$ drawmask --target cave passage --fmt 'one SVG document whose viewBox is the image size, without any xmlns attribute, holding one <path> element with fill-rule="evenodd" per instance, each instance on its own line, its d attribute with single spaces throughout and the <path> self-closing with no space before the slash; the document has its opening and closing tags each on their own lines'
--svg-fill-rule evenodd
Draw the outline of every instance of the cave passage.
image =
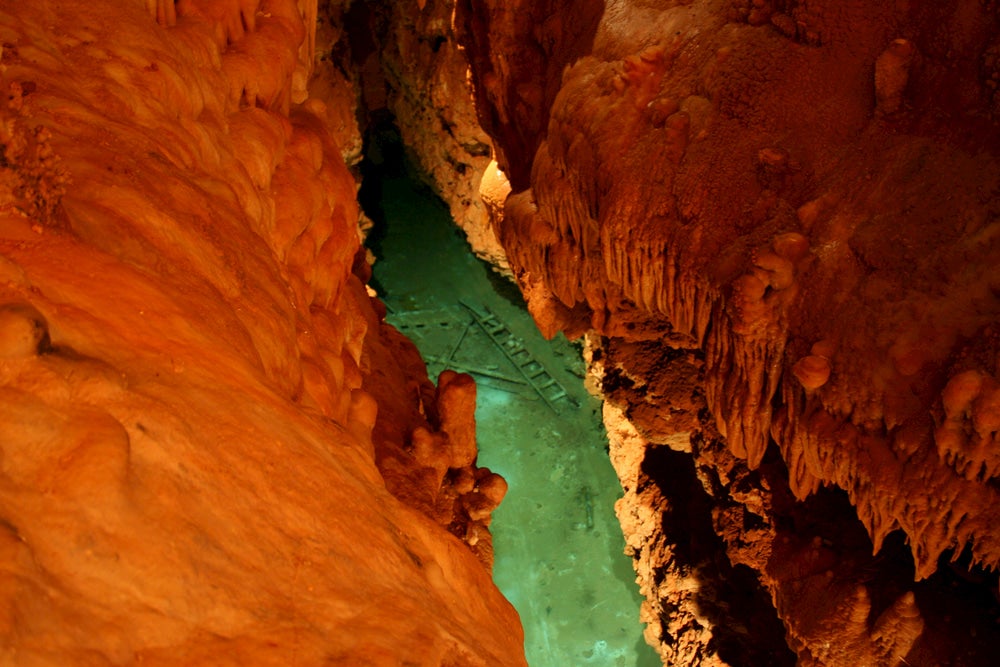
<svg viewBox="0 0 1000 667">
<path fill-rule="evenodd" d="M 443 203 L 431 191 L 411 177 L 412 170 L 401 166 L 402 150 L 384 137 L 367 155 L 378 157 L 364 166 L 365 178 L 360 198 L 368 215 L 376 222 L 368 241 L 377 257 L 372 283 L 389 310 L 387 320 L 413 339 L 424 357 L 432 380 L 446 367 L 472 374 L 477 380 L 478 463 L 505 476 L 510 488 L 491 525 L 495 550 L 495 582 L 520 613 L 525 632 L 525 654 L 531 667 L 599 666 L 604 667 L 647 667 L 661 664 L 654 651 L 644 642 L 639 617 L 640 598 L 612 505 L 622 492 L 607 456 L 599 402 L 585 392 L 579 349 L 560 336 L 550 343 L 538 333 L 515 288 L 474 257 Z M 533 385 L 519 369 L 519 365 L 541 378 Z M 537 388 L 553 380 L 547 389 Z"/>
</svg>

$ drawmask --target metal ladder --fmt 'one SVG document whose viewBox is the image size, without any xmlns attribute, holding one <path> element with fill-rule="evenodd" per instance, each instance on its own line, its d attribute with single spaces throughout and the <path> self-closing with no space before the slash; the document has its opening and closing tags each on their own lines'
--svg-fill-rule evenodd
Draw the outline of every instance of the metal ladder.
<svg viewBox="0 0 1000 667">
<path fill-rule="evenodd" d="M 528 384 L 555 414 L 560 412 L 559 403 L 567 403 L 573 407 L 579 407 L 578 403 L 569 395 L 565 389 L 524 346 L 520 339 L 513 335 L 507 327 L 494 313 L 483 305 L 484 312 L 460 300 L 461 305 L 470 312 L 476 323 L 489 337 L 496 346 L 518 370 Z"/>
</svg>

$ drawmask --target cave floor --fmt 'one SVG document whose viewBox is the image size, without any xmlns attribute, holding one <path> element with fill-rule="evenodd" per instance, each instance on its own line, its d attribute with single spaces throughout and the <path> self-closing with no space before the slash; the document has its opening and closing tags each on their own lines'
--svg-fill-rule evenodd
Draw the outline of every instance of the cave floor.
<svg viewBox="0 0 1000 667">
<path fill-rule="evenodd" d="M 446 367 L 474 375 L 478 384 L 477 421 L 480 465 L 502 474 L 510 485 L 508 496 L 494 514 L 495 582 L 520 613 L 525 633 L 526 656 L 531 667 L 599 666 L 604 667 L 645 667 L 661 664 L 654 651 L 644 643 L 638 617 L 641 600 L 612 505 L 622 493 L 607 455 L 599 402 L 583 389 L 584 369 L 579 349 L 561 336 L 548 342 L 539 334 L 513 286 L 495 275 L 472 254 L 445 207 L 430 191 L 406 177 L 383 179 L 380 214 L 388 223 L 372 244 L 378 256 L 373 284 L 389 310 L 388 320 L 414 340 L 428 364 L 432 379 Z"/>
</svg>

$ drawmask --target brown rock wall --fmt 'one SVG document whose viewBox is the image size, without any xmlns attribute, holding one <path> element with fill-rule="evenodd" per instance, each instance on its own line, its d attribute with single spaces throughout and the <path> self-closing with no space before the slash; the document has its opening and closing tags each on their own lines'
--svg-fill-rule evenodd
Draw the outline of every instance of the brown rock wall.
<svg viewBox="0 0 1000 667">
<path fill-rule="evenodd" d="M 568 24 L 575 10 L 494 2 L 459 4 L 463 41 L 470 53 L 480 116 L 506 161 L 512 187 L 499 235 L 541 331 L 577 335 L 592 329 L 607 337 L 604 390 L 647 442 L 628 440 L 650 460 L 657 446 L 691 438 L 695 467 L 716 508 L 713 516 L 732 562 L 752 566 L 769 592 L 801 664 L 987 664 L 994 631 L 961 648 L 944 640 L 949 630 L 935 602 L 950 583 L 950 557 L 984 586 L 970 623 L 978 628 L 997 611 L 989 595 L 997 580 L 981 571 L 1000 566 L 995 465 L 997 275 L 998 130 L 991 65 L 999 26 L 993 4 L 959 0 L 930 7 L 861 2 L 607 2 L 580 15 L 601 17 L 585 41 L 557 29 L 547 42 L 539 26 Z M 649 361 L 677 352 L 699 360 L 698 386 Z M 719 648 L 680 631 L 664 633 L 660 650 L 666 657 L 680 636 L 703 643 L 702 658 L 710 665 Z M 901 584 L 882 563 L 893 560 L 918 583 Z M 661 507 L 638 494 L 629 513 Z M 672 560 L 666 550 L 653 548 L 642 558 Z M 647 586 L 651 606 L 669 604 Z M 668 543 L 688 539 L 663 528 Z M 559 77 L 540 63 L 558 63 Z"/>
</svg>

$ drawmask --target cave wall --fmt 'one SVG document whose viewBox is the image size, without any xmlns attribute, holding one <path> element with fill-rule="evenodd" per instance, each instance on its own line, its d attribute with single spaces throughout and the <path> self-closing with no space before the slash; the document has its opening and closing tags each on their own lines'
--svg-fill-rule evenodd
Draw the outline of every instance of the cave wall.
<svg viewBox="0 0 1000 667">
<path fill-rule="evenodd" d="M 996 2 L 967 0 L 927 4 L 777 0 L 482 2 L 440 2 L 378 4 L 381 42 L 352 70 L 350 4 L 278 0 L 106 0 L 84 3 L 41 1 L 0 7 L 0 144 L 0 545 L 0 655 L 9 664 L 289 664 L 524 664 L 517 615 L 489 582 L 489 514 L 505 491 L 502 479 L 475 466 L 474 385 L 458 374 L 431 383 L 412 345 L 387 325 L 368 289 L 351 173 L 362 146 L 355 118 L 376 107 L 390 109 L 459 220 L 482 221 L 473 192 L 488 141 L 471 124 L 454 37 L 468 53 L 479 121 L 494 143 L 493 205 L 511 188 L 498 231 L 540 329 L 587 336 L 592 368 L 605 393 L 611 455 L 626 494 L 617 507 L 643 594 L 647 637 L 668 664 L 992 664 L 997 644 L 998 304 L 998 132 L 1000 65 Z"/>
<path fill-rule="evenodd" d="M 354 180 L 344 160 L 357 160 L 361 136 L 353 118 L 357 95 L 329 56 L 341 35 L 310 0 L 90 0 L 82 2 L 31 1 L 0 7 L 0 359 L 0 663 L 15 665 L 125 664 L 524 665 L 520 621 L 490 581 L 489 515 L 506 490 L 502 478 L 475 466 L 474 387 L 470 377 L 447 373 L 433 386 L 413 345 L 382 321 L 382 306 L 364 286 L 370 274 L 360 239 Z"/>
<path fill-rule="evenodd" d="M 356 76 L 361 93 L 360 118 L 372 130 L 389 124 L 397 131 L 414 168 L 413 178 L 425 183 L 448 205 L 453 220 L 463 232 L 474 253 L 501 273 L 511 278 L 505 255 L 488 217 L 489 211 L 479 194 L 480 183 L 492 157 L 492 141 L 478 124 L 469 77 L 469 63 L 458 47 L 452 21 L 453 0 L 423 0 L 417 3 L 368 0 L 351 4 L 348 11 L 339 16 L 334 6 L 328 11 L 350 38 L 338 55 L 345 68 Z"/>
<path fill-rule="evenodd" d="M 498 233 L 540 330 L 587 336 L 594 370 L 603 382 L 612 452 L 626 495 L 618 508 L 643 590 L 648 637 L 668 664 L 770 664 L 748 657 L 765 639 L 747 623 L 769 606 L 784 626 L 784 642 L 804 665 L 990 664 L 996 648 L 1000 410 L 997 317 L 1000 307 L 1000 209 L 998 23 L 996 2 L 889 3 L 762 0 L 580 0 L 570 3 L 457 0 L 456 30 L 470 60 L 480 122 L 491 135 L 511 188 Z M 711 498 L 701 517 L 712 522 L 719 546 L 692 545 L 691 479 Z M 787 648 L 776 645 L 768 661 L 788 665 Z"/>
</svg>

